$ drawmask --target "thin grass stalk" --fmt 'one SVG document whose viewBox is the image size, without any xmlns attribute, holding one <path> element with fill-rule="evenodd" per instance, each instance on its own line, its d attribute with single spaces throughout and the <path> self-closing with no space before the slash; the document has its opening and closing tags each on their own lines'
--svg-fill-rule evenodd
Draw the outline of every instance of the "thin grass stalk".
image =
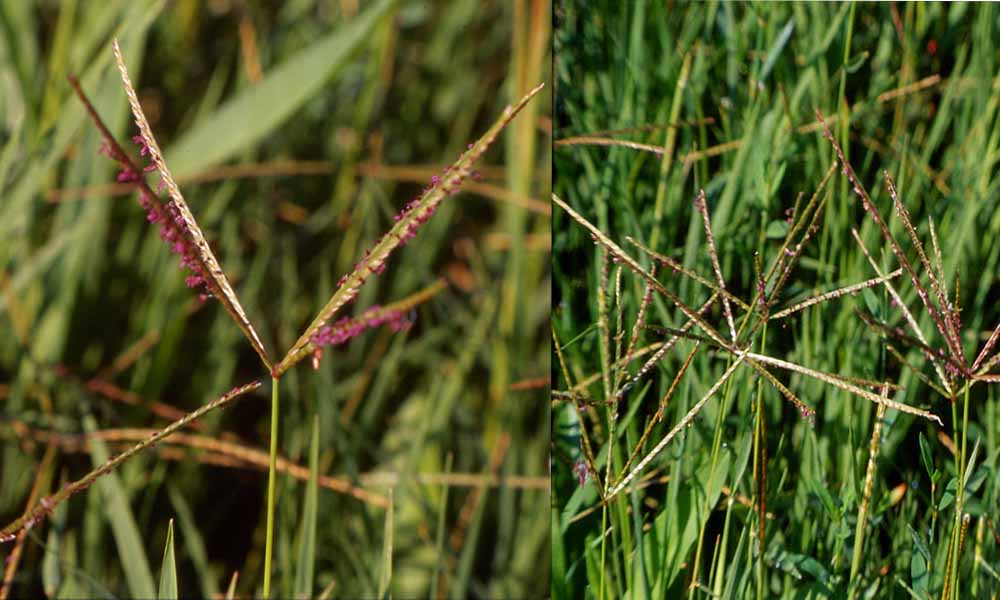
<svg viewBox="0 0 1000 600">
<path fill-rule="evenodd" d="M 44 443 L 57 443 L 63 452 L 87 451 L 89 440 L 100 440 L 113 443 L 146 439 L 158 431 L 153 429 L 133 428 L 106 429 L 84 434 L 62 434 L 58 432 L 40 429 L 32 429 L 20 422 L 14 422 L 13 429 L 18 436 L 31 438 Z M 163 443 L 204 451 L 209 455 L 222 456 L 233 459 L 240 466 L 268 469 L 269 463 L 269 453 L 256 448 L 205 435 L 175 433 L 168 442 Z M 319 484 L 329 490 L 356 498 L 360 501 L 384 508 L 388 507 L 387 498 L 352 485 L 346 480 L 320 475 Z M 304 481 L 308 479 L 309 473 L 307 468 L 279 455 L 276 462 L 277 471 Z M 364 484 L 369 485 L 373 474 L 362 474 L 360 478 Z"/>
<path fill-rule="evenodd" d="M 648 373 L 677 342 L 694 324 L 692 320 L 687 320 L 678 331 L 679 334 L 672 335 L 669 339 L 662 343 L 655 353 L 640 368 L 632 378 L 622 389 L 623 393 L 638 383 L 640 379 Z M 719 297 L 716 292 L 700 307 L 696 310 L 700 316 L 710 308 Z"/>
<path fill-rule="evenodd" d="M 901 365 L 906 367 L 922 382 L 943 397 L 948 397 L 949 395 L 945 390 L 922 372 L 920 368 L 906 360 L 899 350 L 890 344 L 886 344 L 886 349 Z"/>
<path fill-rule="evenodd" d="M 657 411 L 654 417 L 650 419 L 645 428 L 643 433 L 630 456 L 622 469 L 618 479 L 624 478 L 629 468 L 645 444 L 652 429 L 655 425 L 663 420 L 667 408 L 670 400 L 675 392 L 683 375 L 690 365 L 698 349 L 700 344 L 696 343 L 673 379 L 667 392 L 661 400 Z"/>
<path fill-rule="evenodd" d="M 623 380 L 627 372 L 626 367 L 635 348 L 647 311 L 652 299 L 652 289 L 647 283 L 645 290 L 630 337 L 624 359 L 619 358 L 616 362 L 616 371 L 618 375 L 615 382 L 615 388 L 620 396 L 625 390 L 620 387 Z M 655 277 L 656 273 L 656 266 L 652 265 L 650 271 L 651 276 Z"/>
<path fill-rule="evenodd" d="M 603 600 L 605 587 L 604 576 L 607 572 L 606 567 L 607 526 L 608 512 L 608 490 L 610 486 L 612 459 L 615 437 L 615 426 L 617 419 L 617 402 L 612 396 L 610 377 L 610 370 L 609 327 L 607 322 L 608 256 L 608 249 L 600 247 L 600 262 L 598 296 L 598 326 L 600 345 L 602 376 L 608 421 L 609 434 L 607 442 L 606 465 L 603 496 L 605 500 L 602 509 L 601 561 L 600 567 L 602 575 L 600 587 L 600 598 Z"/>
<path fill-rule="evenodd" d="M 203 265 L 201 272 L 210 276 L 205 283 L 211 282 L 213 291 L 221 292 L 217 297 L 235 321 L 261 359 L 266 368 L 271 369 L 271 362 L 269 357 L 205 238 L 198 224 L 183 198 L 178 187 L 164 161 L 160 150 L 142 109 L 123 60 L 117 39 L 113 43 L 113 51 L 130 106 L 152 161 L 158 171 L 172 201 L 185 224 L 190 242 L 197 247 L 199 260 Z M 159 195 L 152 195 L 155 199 Z"/>
<path fill-rule="evenodd" d="M 772 286 L 771 292 L 767 301 L 769 306 L 778 302 L 781 293 L 791 275 L 792 270 L 800 257 L 806 245 L 818 228 L 819 220 L 823 213 L 829 194 L 821 198 L 811 217 L 810 222 L 799 241 L 792 250 L 785 248 L 784 253 L 787 258 L 783 268 Z"/>
<path fill-rule="evenodd" d="M 828 127 L 823 123 L 825 136 L 833 147 L 842 165 L 842 171 L 853 186 L 854 191 L 862 201 L 864 208 L 879 228 L 902 266 L 907 272 L 922 302 L 934 321 L 938 330 L 944 339 L 956 361 L 962 364 L 961 372 L 966 375 L 970 375 L 964 364 L 963 353 L 950 333 L 950 328 L 946 326 L 938 309 L 934 304 L 920 280 L 919 276 L 885 223 L 845 156 L 843 151 L 834 138 Z M 817 117 L 823 119 L 817 110 Z"/>
<path fill-rule="evenodd" d="M 53 475 L 51 467 L 57 453 L 57 446 L 50 443 L 46 449 L 32 485 L 25 508 L 25 512 L 30 511 L 38 501 L 40 495 L 45 494 L 51 485 Z M 16 541 L 10 553 L 6 558 L 2 584 L 0 584 L 0 600 L 8 600 L 13 581 L 19 565 L 25 541 L 29 530 L 25 528 L 18 532 Z"/>
<path fill-rule="evenodd" d="M 826 301 L 831 300 L 888 282 L 902 274 L 902 269 L 898 269 L 885 276 L 881 276 L 848 286 L 814 296 L 776 313 L 769 317 L 771 320 L 783 318 L 809 307 Z"/>
<path fill-rule="evenodd" d="M 756 566 L 756 592 L 758 600 L 763 599 L 764 579 L 764 560 L 766 533 L 766 468 L 767 454 L 762 383 L 758 378 L 756 394 L 756 421 L 754 429 L 753 448 L 757 499 L 756 503 L 758 544 L 758 550 Z M 762 353 L 766 347 L 767 329 L 767 323 L 764 322 L 759 347 Z"/>
<path fill-rule="evenodd" d="M 704 226 L 706 236 L 706 240 L 713 269 L 720 289 L 725 290 L 725 281 L 722 274 L 715 243 L 711 228 L 706 196 L 704 190 L 700 190 L 694 202 L 695 209 L 701 214 Z M 723 295 L 722 299 L 723 311 L 730 331 L 732 343 L 736 343 L 736 331 L 731 309 L 727 297 Z"/>
<path fill-rule="evenodd" d="M 651 123 L 643 125 L 616 129 L 591 131 L 585 134 L 589 136 L 602 137 L 609 137 L 617 135 L 632 133 L 645 133 L 658 131 L 670 128 L 691 128 L 706 125 L 714 124 L 717 120 L 713 117 L 705 117 L 705 118 L 689 120 L 679 120 L 671 122 L 661 123 Z"/>
<path fill-rule="evenodd" d="M 779 266 L 785 253 L 786 249 L 791 242 L 797 229 L 802 226 L 808 213 L 818 196 L 818 190 L 814 192 L 806 208 L 806 215 L 800 216 L 800 209 L 802 209 L 802 201 L 804 197 L 804 192 L 800 191 L 797 195 L 789 214 L 787 209 L 789 228 L 788 228 L 773 262 L 771 264 L 766 277 L 764 277 L 766 281 Z M 835 168 L 835 163 L 827 173 L 831 173 Z M 820 185 L 826 185 L 822 180 Z"/>
<path fill-rule="evenodd" d="M 971 368 L 972 371 L 978 371 L 979 368 L 983 361 L 992 349 L 1000 337 L 1000 323 L 999 321 L 996 327 L 995 327 L 983 348 L 977 356 Z"/>
<path fill-rule="evenodd" d="M 954 597 L 960 599 L 960 580 L 959 575 L 962 535 L 964 531 L 963 521 L 964 499 L 964 490 L 966 483 L 966 462 L 969 397 L 971 381 L 967 381 L 964 387 L 962 417 L 962 427 L 960 451 L 960 455 L 956 456 L 959 468 L 957 472 L 958 476 L 958 486 L 955 497 L 955 511 L 956 515 L 954 528 L 956 533 L 953 558 L 949 575 L 953 581 Z"/>
<path fill-rule="evenodd" d="M 630 256 L 595 226 L 579 214 L 555 194 L 553 192 L 552 197 L 554 202 L 566 211 L 571 217 L 590 231 L 595 242 L 607 248 L 610 253 L 625 264 L 635 273 L 647 281 L 657 291 L 678 307 L 685 316 L 696 324 L 715 341 L 724 346 L 728 346 L 728 344 L 717 331 L 694 310 L 689 307 L 674 294 L 661 285 L 658 281 L 647 273 L 634 258 Z"/>
<path fill-rule="evenodd" d="M 884 404 L 878 404 L 876 411 L 876 418 L 873 428 L 871 439 L 863 493 L 856 526 L 855 539 L 850 574 L 848 582 L 849 588 L 849 600 L 853 600 L 857 595 L 861 582 L 856 580 L 861 564 L 867 520 L 868 509 L 872 493 L 874 478 L 877 467 L 877 458 L 884 415 L 886 408 Z M 887 397 L 888 388 L 884 386 L 881 395 Z"/>
<path fill-rule="evenodd" d="M 619 266 L 615 272 L 615 303 L 616 309 L 615 350 L 614 357 L 609 366 L 613 370 L 613 375 L 612 379 L 613 385 L 612 389 L 617 397 L 618 386 L 623 372 L 622 368 L 614 366 L 619 364 L 622 358 L 622 344 L 624 336 L 624 306 L 621 295 L 621 280 L 622 270 Z"/>
<path fill-rule="evenodd" d="M 16 519 L 0 530 L 0 543 L 12 541 L 21 529 L 30 529 L 48 515 L 54 507 L 76 493 L 85 490 L 100 477 L 109 473 L 122 463 L 138 453 L 155 444 L 208 413 L 227 404 L 241 396 L 260 387 L 260 381 L 253 381 L 245 385 L 234 388 L 221 397 L 182 417 L 126 451 L 112 458 L 101 466 L 97 467 L 81 478 L 62 487 L 56 494 L 40 499 L 38 507 Z"/>
<path fill-rule="evenodd" d="M 937 360 L 946 364 L 951 368 L 958 369 L 958 364 L 952 356 L 939 349 L 934 348 L 907 334 L 899 327 L 894 327 L 889 325 L 883 321 L 879 321 L 867 313 L 859 309 L 854 309 L 855 314 L 859 316 L 866 325 L 873 329 L 878 330 L 888 336 L 899 340 L 922 351 L 923 354 L 933 362 Z M 954 393 L 952 392 L 946 396 L 950 401 L 953 397 Z M 946 389 L 952 390 L 950 386 Z"/>
<path fill-rule="evenodd" d="M 600 258 L 598 276 L 598 292 L 597 290 L 599 348 L 604 397 L 606 402 L 611 402 L 612 397 L 610 355 L 610 332 L 608 322 L 608 280 L 609 268 L 608 251 L 603 248 L 599 248 Z"/>
<path fill-rule="evenodd" d="M 715 283 L 688 269 L 673 259 L 657 252 L 644 245 L 630 236 L 626 236 L 626 240 L 646 254 L 655 261 L 668 267 L 676 272 L 680 273 L 701 284 L 719 294 L 723 297 L 736 304 L 745 311 L 750 311 L 751 307 L 741 298 Z"/>
<path fill-rule="evenodd" d="M 901 310 L 907 323 L 920 342 L 926 346 L 930 346 L 929 345 L 923 333 L 912 314 L 907 307 L 893 285 L 889 282 L 886 282 L 885 287 L 889 292 L 896 304 Z M 878 276 L 882 276 L 882 272 L 878 265 L 862 241 L 856 229 L 852 228 L 851 231 L 854 238 L 858 244 L 869 263 Z M 951 388 L 949 380 L 938 361 L 931 353 L 931 360 L 937 374 L 948 394 L 946 395 L 951 395 Z"/>
<path fill-rule="evenodd" d="M 743 361 L 749 352 L 745 350 L 738 354 L 733 362 L 722 375 L 705 394 L 671 430 L 636 466 L 633 470 L 620 481 L 608 495 L 608 501 L 614 498 L 636 475 L 642 471 L 651 460 L 656 457 L 677 434 L 690 424 L 708 401 L 730 377 L 736 369 Z"/>
<path fill-rule="evenodd" d="M 957 347 L 964 352 L 960 339 L 957 320 L 957 307 L 951 308 L 948 301 L 943 285 L 939 280 L 926 254 L 907 209 L 898 198 L 897 190 L 889 172 L 883 171 L 889 195 L 893 202 L 898 215 L 904 226 L 916 250 L 921 264 L 927 272 L 931 287 L 937 298 L 939 308 L 945 315 L 945 324 L 948 329 L 948 333 L 953 339 Z M 965 364 L 964 353 L 961 362 Z"/>
<path fill-rule="evenodd" d="M 270 588 L 273 536 L 273 526 L 275 501 L 277 447 L 279 408 L 279 382 L 277 376 L 272 376 L 271 424 L 268 479 L 267 497 L 266 530 L 263 590 L 263 598 L 270 598 Z"/>
<path fill-rule="evenodd" d="M 594 373 L 583 378 L 570 389 L 565 392 L 552 391 L 554 396 L 563 395 L 583 394 L 583 390 L 587 388 L 600 380 L 600 373 Z M 655 342 L 635 351 L 630 360 L 635 360 L 651 353 L 656 354 L 663 348 L 664 343 L 660 342 Z M 624 359 L 620 364 L 625 364 Z"/>
<path fill-rule="evenodd" d="M 580 426 L 581 434 L 581 444 L 584 457 L 590 475 L 594 480 L 595 486 L 603 500 L 605 488 L 600 481 L 595 458 L 586 428 L 585 420 L 581 412 L 581 408 L 578 401 L 574 396 L 573 400 L 577 411 L 577 419 Z M 573 387 L 572 380 L 565 362 L 560 342 L 553 323 L 550 323 L 553 341 L 553 345 L 556 351 L 562 372 L 568 388 L 572 394 Z"/>
<path fill-rule="evenodd" d="M 662 147 L 632 141 L 605 137 L 585 136 L 573 136 L 555 140 L 553 144 L 555 146 L 594 145 L 601 146 L 619 146 L 653 153 L 661 156 L 665 153 Z"/>
<path fill-rule="evenodd" d="M 935 266 L 938 272 L 938 277 L 942 285 L 945 296 L 947 296 L 948 292 L 946 285 L 947 281 L 946 280 L 943 264 L 942 254 L 937 235 L 936 230 L 932 216 L 928 215 L 928 219 L 929 229 L 931 237 L 932 247 L 935 259 Z"/>
<path fill-rule="evenodd" d="M 918 409 L 902 403 L 878 396 L 844 381 L 827 373 L 818 371 L 779 359 L 754 353 L 747 353 L 747 358 L 788 370 L 794 371 L 825 382 L 855 394 L 877 404 L 883 404 L 890 408 L 925 418 L 935 422 L 940 426 L 944 426 L 940 418 L 929 411 Z"/>
</svg>

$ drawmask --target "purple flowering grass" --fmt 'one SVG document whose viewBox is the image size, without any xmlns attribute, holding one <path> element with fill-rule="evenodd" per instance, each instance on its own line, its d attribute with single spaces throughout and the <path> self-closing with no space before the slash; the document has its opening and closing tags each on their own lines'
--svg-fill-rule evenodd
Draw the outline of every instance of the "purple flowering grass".
<svg viewBox="0 0 1000 600">
<path fill-rule="evenodd" d="M 209 281 L 198 258 L 199 254 L 197 247 L 192 243 L 187 224 L 173 201 L 162 202 L 151 194 L 148 186 L 139 186 L 139 203 L 146 212 L 148 222 L 159 225 L 159 235 L 171 252 L 179 256 L 181 268 L 191 272 L 184 280 L 187 287 L 199 291 L 199 298 L 204 301 L 213 296 Z M 119 183 L 143 183 L 145 173 L 157 170 L 155 164 L 150 164 L 143 167 L 141 172 L 136 170 L 132 162 L 117 154 L 111 145 L 104 141 L 99 149 L 99 153 L 107 156 L 119 163 L 120 171 L 116 178 Z M 149 146 L 142 135 L 136 135 L 131 138 L 139 147 L 139 154 L 144 157 L 150 154 Z M 158 189 L 162 190 L 162 180 Z"/>
</svg>

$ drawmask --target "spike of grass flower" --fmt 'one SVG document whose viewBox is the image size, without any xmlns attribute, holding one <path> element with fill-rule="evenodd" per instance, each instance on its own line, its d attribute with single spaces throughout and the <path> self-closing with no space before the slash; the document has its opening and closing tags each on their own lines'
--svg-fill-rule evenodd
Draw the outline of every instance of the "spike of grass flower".
<svg viewBox="0 0 1000 600">
<path fill-rule="evenodd" d="M 616 477 L 611 472 L 617 405 L 609 413 L 607 475 L 599 492 L 604 524 L 610 504 L 663 451 L 678 434 L 691 424 L 711 398 L 722 389 L 739 366 L 744 365 L 754 370 L 792 404 L 811 426 L 814 422 L 814 409 L 803 402 L 766 367 L 775 367 L 804 375 L 885 407 L 920 416 L 940 424 L 940 419 L 929 411 L 909 406 L 887 397 L 888 383 L 863 381 L 813 369 L 764 354 L 766 325 L 770 320 L 785 318 L 799 311 L 888 282 L 901 274 L 902 270 L 817 295 L 774 313 L 770 312 L 805 244 L 817 229 L 823 203 L 819 194 L 833 172 L 832 166 L 805 209 L 798 211 L 799 202 L 791 209 L 792 222 L 782 246 L 765 275 L 761 268 L 758 254 L 754 256 L 755 274 L 754 298 L 742 300 L 729 292 L 723 278 L 708 215 L 707 199 L 703 191 L 698 194 L 693 204 L 702 221 L 715 282 L 702 277 L 629 237 L 630 242 L 656 261 L 702 285 L 712 292 L 711 298 L 698 310 L 689 307 L 655 277 L 655 271 L 646 271 L 606 234 L 553 193 L 552 201 L 587 230 L 604 258 L 601 262 L 600 288 L 597 293 L 602 348 L 607 346 L 608 329 L 604 296 L 608 287 L 605 271 L 608 260 L 624 266 L 645 282 L 646 294 L 654 292 L 676 307 L 688 320 L 684 327 L 696 326 L 700 334 L 689 333 L 685 330 L 667 329 L 663 346 L 630 380 L 617 375 L 614 379 L 614 389 L 606 389 L 606 396 L 622 399 L 625 391 L 681 337 L 688 337 L 728 353 L 728 367 L 684 417 L 639 460 L 639 455 L 653 424 L 652 420 Z M 757 575 L 758 597 L 763 591 L 765 538 L 766 454 L 762 406 L 758 406 L 757 435 L 753 436 L 755 492 L 758 546 Z M 730 333 L 728 341 L 705 317 L 703 311 L 717 299 L 722 299 L 724 322 Z M 603 380 L 608 388 L 611 363 L 622 364 L 605 350 L 601 352 Z M 698 348 L 696 344 L 661 403 L 665 405 Z M 715 472 L 721 428 L 717 428 L 713 445 L 712 480 Z M 586 464 L 582 457 L 576 460 L 573 470 L 581 487 L 586 483 L 578 465 Z M 643 297 L 635 325 L 636 330 L 641 327 L 648 301 Z M 745 312 L 737 326 L 731 305 Z M 862 386 L 882 388 L 882 395 L 866 391 Z M 750 351 L 759 338 L 759 352 Z M 602 566 L 605 544 L 602 540 L 601 562 Z M 695 565 L 702 546 L 699 541 Z M 585 439 L 580 448 L 590 447 Z M 645 326 L 646 330 L 656 330 L 656 326 Z M 587 436 L 586 428 L 581 427 L 582 436 Z M 628 356 L 634 342 L 630 338 Z M 760 387 L 758 383 L 757 396 L 760 403 Z M 616 291 L 621 286 L 616 276 Z M 727 390 L 723 402 L 730 398 Z"/>
<path fill-rule="evenodd" d="M 817 114 L 824 136 L 833 148 L 842 168 L 842 172 L 863 204 L 866 212 L 879 228 L 884 239 L 902 267 L 907 273 L 920 301 L 929 314 L 945 344 L 946 351 L 931 347 L 915 320 L 887 279 L 883 283 L 893 296 L 894 305 L 901 308 L 908 325 L 915 333 L 916 339 L 910 337 L 899 327 L 893 327 L 860 311 L 859 315 L 869 326 L 919 349 L 933 365 L 943 387 L 929 386 L 945 394 L 952 411 L 953 436 L 960 442 L 954 456 L 958 484 L 955 496 L 955 515 L 945 570 L 942 598 L 958 598 L 961 585 L 959 570 L 963 537 L 967 516 L 964 512 L 965 481 L 968 477 L 966 458 L 968 435 L 969 392 L 977 382 L 997 382 L 996 378 L 988 373 L 1000 355 L 986 360 L 996 341 L 999 324 L 970 365 L 967 360 L 961 342 L 961 319 L 956 287 L 955 303 L 948 301 L 936 234 L 931 224 L 931 239 L 937 266 L 932 265 L 904 203 L 899 197 L 893 178 L 887 171 L 883 171 L 884 182 L 896 213 L 917 253 L 919 265 L 928 278 L 930 291 L 922 282 L 919 274 L 879 213 L 878 208 L 868 194 L 830 129 L 817 110 Z M 880 275 L 878 267 L 856 232 L 851 232 L 871 265 Z M 960 417 L 958 393 L 962 396 Z"/>
</svg>

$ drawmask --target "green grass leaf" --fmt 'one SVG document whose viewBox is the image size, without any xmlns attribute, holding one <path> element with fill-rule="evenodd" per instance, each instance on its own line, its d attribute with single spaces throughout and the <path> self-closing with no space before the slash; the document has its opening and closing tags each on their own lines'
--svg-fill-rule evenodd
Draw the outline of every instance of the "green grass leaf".
<svg viewBox="0 0 1000 600">
<path fill-rule="evenodd" d="M 379 567 L 379 580 L 377 598 L 384 599 L 389 597 L 392 578 L 393 554 L 394 520 L 394 510 L 393 493 L 391 490 L 389 495 L 390 505 L 385 515 L 384 532 L 384 540 L 383 544 L 382 557 Z"/>
<path fill-rule="evenodd" d="M 183 177 L 231 158 L 237 153 L 253 146 L 287 119 L 326 84 L 350 55 L 367 41 L 375 25 L 394 4 L 396 0 L 380 0 L 356 17 L 268 72 L 260 83 L 247 88 L 185 134 L 166 150 L 166 162 L 176 177 Z"/>
<path fill-rule="evenodd" d="M 120 481 L 117 473 L 112 472 L 97 480 L 96 485 L 100 491 L 105 507 L 105 513 L 112 530 L 118 552 L 118 556 L 131 596 L 150 598 L 155 597 L 156 589 L 143 542 L 143 537 L 139 530 L 126 493 Z M 105 464 L 109 459 L 108 449 L 102 441 L 95 439 L 90 442 L 92 460 L 95 467 Z M 97 430 L 96 422 L 92 416 L 86 415 L 83 421 L 85 430 L 91 433 Z"/>
<path fill-rule="evenodd" d="M 160 600 L 176 600 L 178 596 L 177 576 L 174 547 L 173 519 L 169 519 L 168 526 L 167 537 L 164 552 L 157 597 Z"/>
<path fill-rule="evenodd" d="M 294 590 L 294 596 L 300 598 L 308 598 L 312 596 L 314 583 L 314 572 L 316 553 L 316 532 L 317 524 L 318 490 L 319 448 L 320 441 L 319 416 L 315 415 L 313 419 L 309 466 L 309 477 L 303 502 L 302 516 L 299 532 L 299 549 L 295 575 Z"/>
</svg>

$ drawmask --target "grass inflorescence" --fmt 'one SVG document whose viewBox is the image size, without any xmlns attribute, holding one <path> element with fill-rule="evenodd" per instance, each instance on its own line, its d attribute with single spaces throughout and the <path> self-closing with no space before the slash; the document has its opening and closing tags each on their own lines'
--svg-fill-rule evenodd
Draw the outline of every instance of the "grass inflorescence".
<svg viewBox="0 0 1000 600">
<path fill-rule="evenodd" d="M 995 275 L 1000 248 L 994 241 L 993 169 L 974 157 L 993 157 L 996 106 L 993 7 L 963 5 L 679 3 L 671 6 L 568 3 L 557 9 L 554 257 L 553 524 L 554 597 L 797 598 L 801 597 L 986 598 L 997 588 L 998 542 L 995 538 L 997 409 Z"/>
<path fill-rule="evenodd" d="M 547 181 L 539 116 L 549 24 L 539 2 L 436 7 L 385 0 L 368 5 L 176 6 L 160 2 L 30 7 L 3 16 L 20 37 L 4 76 L 48 56 L 36 82 L 22 76 L 1 103 L 0 188 L 11 191 L 0 281 L 0 329 L 17 343 L 0 353 L 5 404 L 0 509 L 6 569 L 0 595 L 222 596 L 291 596 L 452 594 L 513 595 L 549 582 L 536 560 L 545 545 L 530 520 L 545 518 L 518 507 L 544 504 L 546 430 L 527 415 L 542 414 L 538 381 L 547 355 L 547 245 L 520 243 L 548 226 Z M 503 307 L 512 324 L 494 335 L 499 299 L 513 290 L 516 301 Z M 503 161 L 503 145 L 532 158 L 513 167 Z M 485 31 L 490 42 L 481 52 L 461 53 L 466 48 Z M 271 392 L 271 402 L 232 402 L 242 395 L 259 401 L 261 388 Z M 50 35 L 34 38 L 36 18 Z M 138 202 L 116 202 L 112 194 L 132 195 Z"/>
</svg>

